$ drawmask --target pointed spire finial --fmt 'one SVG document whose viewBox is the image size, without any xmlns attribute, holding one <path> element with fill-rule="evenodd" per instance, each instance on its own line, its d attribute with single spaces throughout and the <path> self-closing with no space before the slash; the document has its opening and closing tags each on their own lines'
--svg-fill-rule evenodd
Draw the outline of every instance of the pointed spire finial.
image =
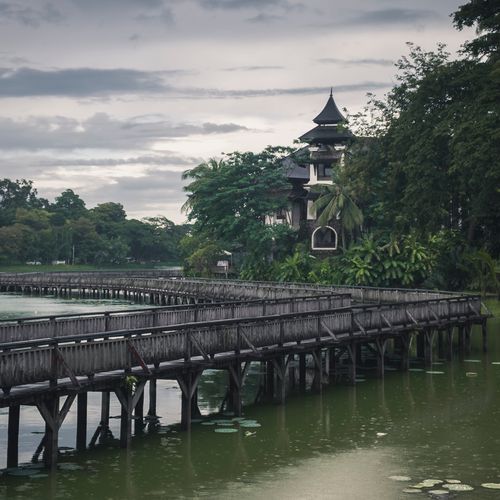
<svg viewBox="0 0 500 500">
<path fill-rule="evenodd" d="M 330 93 L 330 97 L 332 97 L 333 93 L 333 87 L 331 87 Z"/>
</svg>

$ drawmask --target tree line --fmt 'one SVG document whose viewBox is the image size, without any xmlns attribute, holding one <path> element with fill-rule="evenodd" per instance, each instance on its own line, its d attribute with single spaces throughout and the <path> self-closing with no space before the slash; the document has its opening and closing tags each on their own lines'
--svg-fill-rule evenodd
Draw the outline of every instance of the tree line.
<svg viewBox="0 0 500 500">
<path fill-rule="evenodd" d="M 284 225 L 266 225 L 266 216 L 286 206 L 290 190 L 285 177 L 284 155 L 293 152 L 288 148 L 268 148 L 259 154 L 236 152 L 225 156 L 219 161 L 212 160 L 186 172 L 188 200 L 185 207 L 194 230 L 183 241 L 187 269 L 194 273 L 211 273 L 210 263 L 224 250 L 239 256 L 238 272 L 243 278 L 294 280 L 388 286 L 423 286 L 456 289 L 468 287 L 498 289 L 496 270 L 500 254 L 500 7 L 497 0 L 470 0 L 451 15 L 456 28 L 475 27 L 477 37 L 464 44 L 458 57 L 453 60 L 442 43 L 429 53 L 409 43 L 409 53 L 396 63 L 396 84 L 382 100 L 370 95 L 364 112 L 349 118 L 349 126 L 358 138 L 351 145 L 346 163 L 334 171 L 332 186 L 320 188 L 316 206 L 321 222 L 326 223 L 339 213 L 344 224 L 340 252 L 326 260 L 310 253 L 305 230 L 294 231 Z"/>
<path fill-rule="evenodd" d="M 52 203 L 38 195 L 31 180 L 13 180 L 5 178 L 0 181 L 0 265 L 10 265 L 30 262 L 48 264 L 57 261 L 73 264 L 114 265 L 130 262 L 179 262 L 179 241 L 189 228 L 183 225 L 176 225 L 165 217 L 153 217 L 142 220 L 128 219 L 121 203 L 110 202 L 102 203 L 88 210 L 83 199 L 70 189 L 63 191 Z"/>
</svg>

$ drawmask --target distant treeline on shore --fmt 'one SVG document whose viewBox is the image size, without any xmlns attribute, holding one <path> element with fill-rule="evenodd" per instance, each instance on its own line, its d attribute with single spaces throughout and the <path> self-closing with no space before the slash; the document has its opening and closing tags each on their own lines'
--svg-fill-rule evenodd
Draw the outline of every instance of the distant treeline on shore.
<svg viewBox="0 0 500 500">
<path fill-rule="evenodd" d="M 31 180 L 13 180 L 5 178 L 0 181 L 0 266 L 30 263 L 34 266 L 53 263 L 68 264 L 115 265 L 129 263 L 180 262 L 179 243 L 188 230 L 189 225 L 177 225 L 165 217 L 153 217 L 140 220 L 128 219 L 121 203 L 110 202 L 102 203 L 91 209 L 87 209 L 84 200 L 70 189 L 63 191 L 52 203 L 39 196 Z"/>
</svg>

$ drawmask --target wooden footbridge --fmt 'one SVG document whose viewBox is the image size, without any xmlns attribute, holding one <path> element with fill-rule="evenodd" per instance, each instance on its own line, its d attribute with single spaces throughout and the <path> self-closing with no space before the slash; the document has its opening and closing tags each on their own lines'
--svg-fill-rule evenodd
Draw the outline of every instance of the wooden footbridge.
<svg viewBox="0 0 500 500">
<path fill-rule="evenodd" d="M 261 394 L 283 404 L 288 392 L 295 389 L 306 390 L 306 369 L 313 372 L 312 390 L 320 391 L 324 384 L 342 379 L 354 384 L 357 369 L 372 363 L 378 376 L 383 377 L 385 364 L 389 357 L 403 370 L 409 369 L 410 359 L 415 356 L 430 366 L 437 348 L 439 358 L 451 359 L 456 349 L 461 356 L 469 349 L 472 326 L 478 324 L 482 326 L 483 350 L 487 348 L 486 317 L 479 296 L 432 291 L 178 278 L 165 274 L 152 275 L 117 273 L 46 273 L 0 274 L 0 291 L 36 294 L 50 293 L 83 297 L 121 297 L 161 306 L 126 311 L 28 318 L 0 322 L 0 407 L 9 407 L 7 465 L 14 468 L 18 462 L 19 418 L 21 405 L 35 405 L 46 423 L 44 438 L 35 454 L 35 460 L 42 453 L 47 467 L 56 467 L 59 429 L 75 400 L 77 404 L 76 446 L 79 451 L 87 448 L 87 395 L 89 391 L 102 392 L 101 420 L 89 445 L 104 440 L 108 432 L 110 394 L 114 393 L 121 404 L 120 444 L 124 447 L 130 446 L 133 421 L 137 432 L 156 419 L 156 380 L 173 379 L 178 382 L 182 395 L 181 426 L 189 430 L 192 416 L 198 414 L 197 385 L 205 369 L 227 370 L 229 383 L 225 406 L 241 415 L 241 391 L 250 362 L 262 362 L 266 368 Z M 147 383 L 149 394 L 148 416 L 144 417 L 144 395 Z"/>
</svg>

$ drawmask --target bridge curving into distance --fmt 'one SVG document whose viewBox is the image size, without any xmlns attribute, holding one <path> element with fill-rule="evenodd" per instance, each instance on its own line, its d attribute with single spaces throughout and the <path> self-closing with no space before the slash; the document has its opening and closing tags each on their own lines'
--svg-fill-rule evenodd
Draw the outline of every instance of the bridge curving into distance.
<svg viewBox="0 0 500 500">
<path fill-rule="evenodd" d="M 451 360 L 455 352 L 462 357 L 470 348 L 472 325 L 481 325 L 483 349 L 487 348 L 487 319 L 489 315 L 479 296 L 437 291 L 183 278 L 169 273 L 90 273 L 0 273 L 0 291 L 85 297 L 119 297 L 159 306 L 133 310 L 0 321 L 0 407 L 9 407 L 7 465 L 14 468 L 18 463 L 19 419 L 21 405 L 35 405 L 46 423 L 46 432 L 33 458 L 37 461 L 42 452 L 45 465 L 53 469 L 57 464 L 59 428 L 76 400 L 77 412 L 76 449 L 82 450 L 106 439 L 108 433 L 110 395 L 114 393 L 121 405 L 120 444 L 124 447 L 130 447 L 133 421 L 137 432 L 156 421 L 157 379 L 172 379 L 178 382 L 182 394 L 181 427 L 189 430 L 193 416 L 198 416 L 197 385 L 205 369 L 226 370 L 230 376 L 224 406 L 238 415 L 242 413 L 241 390 L 251 362 L 261 362 L 266 370 L 258 396 L 284 404 L 288 391 L 306 389 L 306 372 L 312 375 L 311 389 L 319 392 L 326 383 L 343 380 L 354 384 L 357 370 L 372 362 L 378 376 L 383 377 L 388 360 L 407 371 L 414 357 L 429 366 L 436 355 Z M 91 391 L 101 392 L 101 421 L 87 444 L 87 394 Z M 148 415 L 144 416 L 144 392 L 148 394 Z"/>
</svg>

